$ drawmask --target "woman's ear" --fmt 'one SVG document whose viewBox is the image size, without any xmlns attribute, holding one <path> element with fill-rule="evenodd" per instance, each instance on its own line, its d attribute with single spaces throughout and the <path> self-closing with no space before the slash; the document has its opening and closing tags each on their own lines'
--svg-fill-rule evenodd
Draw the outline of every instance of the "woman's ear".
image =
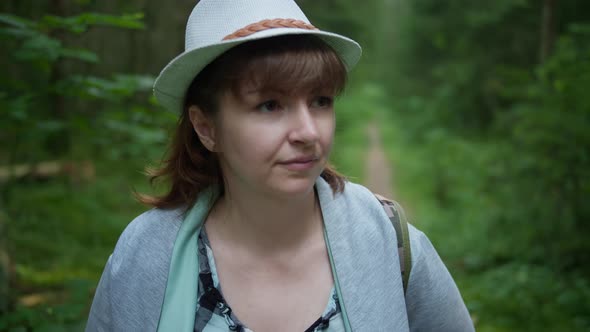
<svg viewBox="0 0 590 332">
<path fill-rule="evenodd" d="M 189 117 L 192 124 L 193 128 L 197 134 L 201 142 L 209 151 L 214 152 L 215 150 L 215 128 L 213 123 L 210 118 L 206 116 L 202 110 L 197 105 L 193 105 L 189 107 Z"/>
</svg>

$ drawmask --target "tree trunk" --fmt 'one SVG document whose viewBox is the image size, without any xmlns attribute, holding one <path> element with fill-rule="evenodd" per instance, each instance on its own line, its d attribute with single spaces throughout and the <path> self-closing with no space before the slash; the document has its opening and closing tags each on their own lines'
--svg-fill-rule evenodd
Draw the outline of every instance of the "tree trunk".
<svg viewBox="0 0 590 332">
<path fill-rule="evenodd" d="M 68 154 L 70 149 L 70 130 L 67 125 L 64 129 L 60 130 L 49 136 L 46 145 L 47 150 L 51 152 L 54 156 L 60 158 Z M 53 92 L 50 96 L 51 109 L 54 119 L 64 123 L 68 122 L 68 115 L 64 97 L 58 93 Z M 49 78 L 49 85 L 53 87 L 64 78 L 64 68 L 62 59 L 59 59 L 53 63 L 52 66 Z M 57 16 L 65 16 L 66 9 L 64 0 L 51 0 L 50 5 L 50 13 Z M 57 30 L 51 32 L 51 37 L 55 38 L 64 41 L 65 34 L 61 31 Z"/>
<path fill-rule="evenodd" d="M 13 297 L 10 291 L 10 285 L 12 281 L 14 273 L 6 245 L 7 239 L 5 228 L 5 221 L 4 217 L 5 215 L 0 212 L 0 316 L 11 308 L 13 303 Z"/>
<path fill-rule="evenodd" d="M 544 63 L 547 59 L 551 53 L 554 45 L 556 36 L 555 29 L 555 9 L 557 0 L 544 0 L 542 12 L 541 31 L 540 56 L 540 63 Z"/>
</svg>

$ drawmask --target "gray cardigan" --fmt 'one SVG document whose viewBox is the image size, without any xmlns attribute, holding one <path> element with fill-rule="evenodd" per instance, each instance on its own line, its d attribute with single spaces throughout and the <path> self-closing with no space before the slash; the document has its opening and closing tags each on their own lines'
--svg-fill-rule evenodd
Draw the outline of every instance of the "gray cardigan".
<svg viewBox="0 0 590 332">
<path fill-rule="evenodd" d="M 347 330 L 362 331 L 474 331 L 473 324 L 455 283 L 427 237 L 410 225 L 410 239 L 412 258 L 412 268 L 406 296 L 403 291 L 395 231 L 381 206 L 372 193 L 360 185 L 347 183 L 343 194 L 333 195 L 330 186 L 320 177 L 316 185 L 325 226 L 326 241 Z M 96 292 L 85 331 L 157 331 L 163 316 L 165 297 L 175 285 L 167 284 L 173 255 L 179 232 L 187 224 L 182 210 L 168 210 L 152 209 L 139 216 L 125 229 L 107 263 Z M 200 197 L 196 205 L 208 204 L 207 199 Z M 185 315 L 183 319 L 194 320 L 194 310 L 188 310 L 193 316 Z M 195 224 L 197 232 L 204 220 L 197 220 Z M 196 274 L 193 281 L 197 284 Z"/>
</svg>

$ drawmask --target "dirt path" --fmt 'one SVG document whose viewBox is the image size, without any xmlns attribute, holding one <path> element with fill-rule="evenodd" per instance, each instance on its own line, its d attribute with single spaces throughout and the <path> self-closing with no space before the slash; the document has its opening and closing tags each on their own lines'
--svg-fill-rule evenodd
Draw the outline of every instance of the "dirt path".
<svg viewBox="0 0 590 332">
<path fill-rule="evenodd" d="M 392 187 L 392 170 L 388 160 L 387 159 L 382 146 L 378 127 L 376 123 L 371 123 L 367 128 L 367 132 L 369 139 L 369 143 L 366 163 L 365 176 L 365 185 L 374 192 L 389 198 L 394 198 Z"/>
</svg>

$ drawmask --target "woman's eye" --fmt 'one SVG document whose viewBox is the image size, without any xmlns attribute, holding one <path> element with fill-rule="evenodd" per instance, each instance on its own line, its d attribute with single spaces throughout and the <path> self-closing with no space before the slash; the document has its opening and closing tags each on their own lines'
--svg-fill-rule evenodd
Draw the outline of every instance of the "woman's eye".
<svg viewBox="0 0 590 332">
<path fill-rule="evenodd" d="M 257 106 L 257 108 L 259 111 L 266 112 L 274 112 L 280 110 L 281 108 L 280 104 L 275 100 L 270 100 L 265 102 L 264 102 Z"/>
<path fill-rule="evenodd" d="M 332 107 L 333 103 L 333 98 L 331 97 L 324 96 L 320 96 L 316 98 L 315 98 L 312 103 L 312 107 L 325 108 L 327 108 Z"/>
</svg>

